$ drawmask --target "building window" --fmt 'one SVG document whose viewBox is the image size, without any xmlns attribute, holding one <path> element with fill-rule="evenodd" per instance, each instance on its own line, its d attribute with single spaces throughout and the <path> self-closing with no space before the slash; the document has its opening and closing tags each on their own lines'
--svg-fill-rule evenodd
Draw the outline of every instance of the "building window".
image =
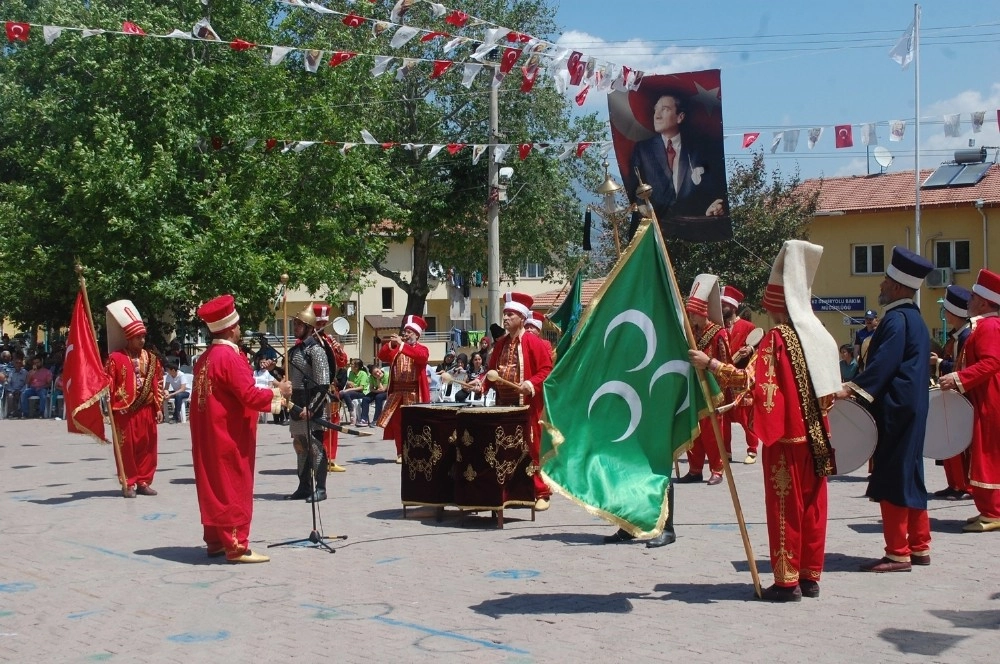
<svg viewBox="0 0 1000 664">
<path fill-rule="evenodd" d="M 879 274 L 883 273 L 885 269 L 884 258 L 884 245 L 853 245 L 853 274 L 859 275 L 874 274 Z"/>
<path fill-rule="evenodd" d="M 394 287 L 382 287 L 382 311 L 392 311 L 394 307 L 393 306 Z"/>
<path fill-rule="evenodd" d="M 935 267 L 949 267 L 956 271 L 970 271 L 970 241 L 966 240 L 954 240 L 950 241 L 935 241 Z"/>
<path fill-rule="evenodd" d="M 520 272 L 520 278 L 537 279 L 542 279 L 545 275 L 545 267 L 540 263 L 526 263 L 522 268 Z"/>
</svg>

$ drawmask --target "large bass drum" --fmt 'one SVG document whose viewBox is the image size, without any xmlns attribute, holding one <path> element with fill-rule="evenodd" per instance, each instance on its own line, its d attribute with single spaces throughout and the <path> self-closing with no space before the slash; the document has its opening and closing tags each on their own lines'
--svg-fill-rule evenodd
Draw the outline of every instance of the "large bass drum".
<svg viewBox="0 0 1000 664">
<path fill-rule="evenodd" d="M 871 457 L 877 444 L 877 428 L 874 419 L 866 409 L 853 400 L 841 399 L 836 401 L 828 416 L 831 433 L 831 445 L 835 452 L 837 474 L 842 475 L 850 473 L 862 467 Z"/>
<path fill-rule="evenodd" d="M 940 460 L 948 459 L 963 452 L 970 445 L 973 433 L 974 409 L 968 399 L 956 391 L 946 391 L 933 388 L 930 393 L 923 454 L 925 458 Z"/>
</svg>

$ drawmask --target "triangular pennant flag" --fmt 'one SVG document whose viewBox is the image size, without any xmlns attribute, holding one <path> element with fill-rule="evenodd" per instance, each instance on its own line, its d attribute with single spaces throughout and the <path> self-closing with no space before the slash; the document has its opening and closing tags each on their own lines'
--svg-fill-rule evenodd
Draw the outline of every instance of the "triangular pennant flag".
<svg viewBox="0 0 1000 664">
<path fill-rule="evenodd" d="M 519 58 L 522 52 L 521 50 L 515 48 L 507 47 L 504 50 L 500 65 L 500 71 L 506 74 L 510 72 L 518 58 Z"/>
<path fill-rule="evenodd" d="M 380 144 L 367 129 L 362 129 L 360 133 L 364 143 L 367 144 Z"/>
<path fill-rule="evenodd" d="M 467 88 L 470 88 L 475 78 L 483 68 L 483 64 L 473 63 L 466 63 L 464 66 L 462 85 Z"/>
<path fill-rule="evenodd" d="M 623 65 L 621 71 L 612 83 L 611 87 L 612 91 L 622 91 L 627 90 L 628 84 L 627 83 L 631 69 L 627 66 Z"/>
<path fill-rule="evenodd" d="M 473 53 L 469 57 L 474 60 L 480 61 L 491 52 L 497 48 L 497 44 L 484 42 L 479 45 Z"/>
<path fill-rule="evenodd" d="M 377 77 L 385 73 L 388 67 L 391 63 L 393 59 L 391 56 L 375 56 L 375 64 L 370 73 L 372 77 Z"/>
<path fill-rule="evenodd" d="M 312 49 L 305 52 L 304 61 L 304 67 L 307 72 L 316 73 L 323 58 L 323 50 Z"/>
<path fill-rule="evenodd" d="M 534 145 L 530 143 L 523 143 L 519 145 L 519 159 L 523 161 L 530 153 Z"/>
<path fill-rule="evenodd" d="M 772 143 L 770 147 L 770 151 L 773 155 L 775 153 L 783 137 L 784 131 L 777 131 L 773 133 Z"/>
<path fill-rule="evenodd" d="M 192 36 L 201 39 L 211 41 L 222 41 L 219 36 L 210 24 L 207 18 L 203 18 L 194 25 L 191 32 Z"/>
<path fill-rule="evenodd" d="M 956 113 L 957 114 L 948 114 L 943 116 L 944 126 L 944 133 L 946 137 L 958 137 L 961 135 L 960 120 L 960 114 Z"/>
<path fill-rule="evenodd" d="M 46 45 L 50 45 L 62 35 L 62 28 L 55 26 L 43 26 L 43 34 Z"/>
<path fill-rule="evenodd" d="M 507 74 L 497 69 L 495 72 L 492 82 L 492 87 L 497 88 L 500 86 Z"/>
<path fill-rule="evenodd" d="M 11 42 L 18 41 L 27 42 L 30 31 L 30 24 L 25 22 L 21 22 L 5 21 L 5 30 L 8 41 Z"/>
<path fill-rule="evenodd" d="M 823 131 L 822 127 L 809 128 L 808 132 L 807 145 L 810 150 L 814 148 L 817 143 L 822 135 Z"/>
<path fill-rule="evenodd" d="M 293 145 L 293 149 L 297 154 L 312 146 L 317 143 L 314 141 L 299 141 Z"/>
<path fill-rule="evenodd" d="M 431 2 L 426 3 L 429 5 L 432 11 L 434 18 L 440 18 L 446 14 L 448 10 L 443 4 Z"/>
<path fill-rule="evenodd" d="M 454 64 L 454 62 L 449 60 L 435 60 L 431 77 L 433 79 L 439 78 L 451 68 Z"/>
<path fill-rule="evenodd" d="M 396 80 L 401 81 L 413 71 L 420 60 L 409 58 L 404 58 L 403 63 L 398 69 L 396 73 Z"/>
<path fill-rule="evenodd" d="M 890 142 L 897 142 L 902 141 L 905 133 L 906 125 L 906 120 L 890 120 L 889 124 L 890 126 Z"/>
<path fill-rule="evenodd" d="M 394 34 L 390 42 L 390 47 L 395 48 L 401 48 L 420 32 L 420 30 L 414 27 L 408 26 L 401 26 Z"/>
<path fill-rule="evenodd" d="M 875 126 L 876 127 L 875 123 L 865 123 L 861 125 L 861 134 L 862 144 L 867 146 L 870 145 L 877 145 L 878 143 Z"/>
<path fill-rule="evenodd" d="M 428 161 L 433 159 L 445 146 L 442 144 L 435 144 L 431 146 L 431 147 L 426 158 Z"/>
<path fill-rule="evenodd" d="M 575 86 L 580 84 L 584 75 L 586 66 L 581 60 L 583 54 L 578 51 L 573 51 L 567 61 L 567 70 L 570 76 L 569 83 Z"/>
<path fill-rule="evenodd" d="M 403 17 L 413 4 L 415 0 L 397 0 L 391 11 L 390 20 L 394 23 L 400 23 Z"/>
<path fill-rule="evenodd" d="M 469 20 L 469 15 L 463 12 L 454 9 L 445 20 L 445 22 L 459 28 L 464 27 Z"/>
<path fill-rule="evenodd" d="M 602 143 L 599 153 L 602 158 L 606 158 L 608 156 L 613 145 L 613 143 L 609 141 Z"/>
<path fill-rule="evenodd" d="M 342 23 L 348 27 L 353 28 L 358 28 L 362 26 L 365 22 L 365 18 L 356 14 L 350 13 L 342 19 Z"/>
<path fill-rule="evenodd" d="M 268 138 L 265 143 L 265 151 L 268 152 L 272 151 L 277 145 L 277 139 L 273 138 Z"/>
<path fill-rule="evenodd" d="M 848 124 L 835 126 L 835 147 L 838 149 L 853 147 L 853 133 L 852 126 Z"/>
<path fill-rule="evenodd" d="M 760 136 L 760 132 L 749 132 L 743 134 L 742 147 L 745 149 L 750 147 Z"/>
<path fill-rule="evenodd" d="M 442 50 L 443 54 L 447 54 L 446 55 L 459 46 L 469 41 L 470 41 L 467 37 L 457 36 L 447 42 L 444 46 Z"/>
<path fill-rule="evenodd" d="M 259 140 L 256 138 L 251 138 L 247 140 L 247 141 L 244 147 L 244 151 L 248 151 L 254 147 Z"/>
<path fill-rule="evenodd" d="M 526 93 L 530 92 L 533 88 L 541 68 L 536 67 L 521 67 L 523 77 L 520 89 L 521 92 Z"/>
<path fill-rule="evenodd" d="M 385 21 L 374 21 L 372 24 L 372 32 L 373 38 L 377 38 L 387 30 L 393 27 L 392 23 Z"/>
<path fill-rule="evenodd" d="M 269 64 L 273 66 L 280 64 L 293 49 L 289 47 L 273 46 L 271 50 L 271 56 L 270 54 Z"/>
<path fill-rule="evenodd" d="M 564 69 L 558 69 L 553 76 L 553 82 L 557 92 L 561 95 L 565 93 L 569 86 L 570 74 Z"/>
<path fill-rule="evenodd" d="M 577 148 L 577 144 L 573 143 L 563 143 L 563 152 L 558 155 L 558 160 L 564 160 L 570 157 Z"/>
<path fill-rule="evenodd" d="M 493 147 L 493 155 L 494 163 L 502 163 L 506 157 L 506 155 L 509 150 L 511 146 L 508 144 L 495 144 Z"/>
<path fill-rule="evenodd" d="M 576 157 L 578 158 L 582 157 L 587 148 L 593 144 L 590 142 L 581 142 L 577 144 L 576 153 Z"/>
<path fill-rule="evenodd" d="M 339 13 L 326 7 L 316 2 L 303 3 L 315 12 L 328 15 L 331 14 L 337 14 Z M 293 4 L 299 4 L 302 0 L 295 0 Z M 207 4 L 206 0 L 202 0 L 202 4 Z"/>
<path fill-rule="evenodd" d="M 192 39 L 192 34 L 178 29 L 174 29 L 173 31 L 163 36 L 167 38 L 184 39 Z"/>
<path fill-rule="evenodd" d="M 801 130 L 795 129 L 793 130 L 786 130 L 783 134 L 783 148 L 784 152 L 793 152 L 796 150 Z"/>
<path fill-rule="evenodd" d="M 127 20 L 122 23 L 122 32 L 126 34 L 145 36 L 147 33 L 140 27 L 136 24 Z"/>
<path fill-rule="evenodd" d="M 293 141 L 291 142 L 286 142 L 284 146 L 281 151 L 282 154 L 286 153 L 292 150 L 297 146 L 297 142 Z"/>
<path fill-rule="evenodd" d="M 420 40 L 423 44 L 439 37 L 446 37 L 451 36 L 447 33 L 438 31 L 431 31 L 421 36 Z"/>
<path fill-rule="evenodd" d="M 384 151 L 386 151 L 394 147 L 399 144 L 393 142 L 384 142 L 380 144 L 382 145 L 381 146 Z"/>
<path fill-rule="evenodd" d="M 240 39 L 234 39 L 230 44 L 230 48 L 235 51 L 245 51 L 256 47 L 256 44 Z"/>
<path fill-rule="evenodd" d="M 339 151 L 342 155 L 346 155 L 346 153 L 356 145 L 356 143 L 343 143 Z"/>
<path fill-rule="evenodd" d="M 488 146 L 480 144 L 475 144 L 473 147 L 472 161 L 473 165 L 478 164 L 479 159 L 486 150 Z"/>
<path fill-rule="evenodd" d="M 582 106 L 585 102 L 590 89 L 590 85 L 584 85 L 575 97 L 575 102 L 578 106 Z"/>
<path fill-rule="evenodd" d="M 454 156 L 464 148 L 467 145 L 463 143 L 449 143 L 446 147 L 450 155 Z"/>
<path fill-rule="evenodd" d="M 91 37 L 105 34 L 106 31 L 102 29 L 84 29 L 80 32 L 83 38 L 87 38 Z"/>
<path fill-rule="evenodd" d="M 333 53 L 328 63 L 331 68 L 338 66 L 346 62 L 355 57 L 358 53 L 350 52 L 338 51 Z"/>
<path fill-rule="evenodd" d="M 971 112 L 971 121 L 973 133 L 981 133 L 985 120 L 985 115 L 986 111 L 984 109 L 983 111 Z"/>
</svg>

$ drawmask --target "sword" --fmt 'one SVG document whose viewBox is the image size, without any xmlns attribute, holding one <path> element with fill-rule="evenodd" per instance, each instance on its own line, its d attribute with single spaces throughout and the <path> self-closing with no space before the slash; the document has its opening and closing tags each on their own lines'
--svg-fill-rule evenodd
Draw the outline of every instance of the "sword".
<svg viewBox="0 0 1000 664">
<path fill-rule="evenodd" d="M 343 425 L 333 423 L 325 418 L 313 415 L 309 417 L 309 421 L 323 428 L 353 435 L 362 436 L 371 436 L 372 432 L 356 430 Z M 299 420 L 299 415 L 303 410 L 301 406 L 291 404 L 286 402 L 291 416 Z"/>
</svg>

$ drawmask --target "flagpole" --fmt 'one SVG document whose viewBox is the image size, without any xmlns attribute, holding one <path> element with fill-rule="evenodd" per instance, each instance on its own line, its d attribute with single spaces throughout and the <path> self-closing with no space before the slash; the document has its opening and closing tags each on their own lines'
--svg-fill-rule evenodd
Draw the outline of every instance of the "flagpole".
<svg viewBox="0 0 1000 664">
<path fill-rule="evenodd" d="M 110 426 L 112 434 L 112 443 L 116 465 L 116 469 L 123 493 L 127 490 L 127 479 L 124 472 L 121 448 L 118 431 L 115 423 L 113 410 L 110 403 L 110 397 L 105 402 L 105 397 L 101 397 L 101 402 L 106 406 L 109 416 Z M 91 331 L 95 339 L 97 338 L 96 332 L 87 290 L 85 277 L 83 275 L 83 266 L 77 261 L 75 267 L 88 318 L 91 326 Z"/>
<path fill-rule="evenodd" d="M 762 587 L 753 552 L 735 483 L 728 459 L 728 454 L 725 449 L 722 433 L 704 371 L 695 366 L 700 386 L 707 402 L 711 406 L 709 417 L 723 464 L 726 478 L 742 538 L 750 572 L 757 597 L 762 597 Z M 643 201 L 652 221 L 667 268 L 674 301 L 680 306 L 684 300 L 677 284 L 671 260 L 650 199 L 653 189 L 641 180 L 635 195 Z M 680 315 L 690 349 L 697 350 L 697 343 L 687 315 Z"/>
<path fill-rule="evenodd" d="M 920 20 L 920 4 L 914 4 L 914 30 L 913 34 L 914 46 L 914 58 L 915 62 L 914 73 L 915 99 L 915 169 L 914 174 L 915 184 L 915 252 L 922 255 L 921 231 L 920 184 L 920 53 L 919 42 Z M 915 295 L 915 303 L 919 308 L 921 300 L 921 289 L 917 288 Z"/>
</svg>

